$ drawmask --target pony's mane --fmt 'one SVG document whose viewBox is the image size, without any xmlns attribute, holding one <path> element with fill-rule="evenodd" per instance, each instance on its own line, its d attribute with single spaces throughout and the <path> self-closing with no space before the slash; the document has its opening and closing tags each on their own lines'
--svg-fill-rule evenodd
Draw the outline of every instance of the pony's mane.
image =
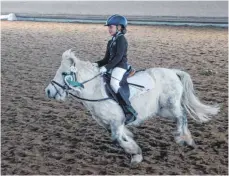
<svg viewBox="0 0 229 176">
<path fill-rule="evenodd" d="M 86 71 L 86 70 L 90 72 L 93 72 L 93 74 L 98 72 L 98 68 L 94 67 L 90 61 L 86 61 L 80 60 L 80 58 L 75 55 L 75 51 L 72 51 L 72 49 L 70 49 L 66 51 L 62 54 L 62 63 L 66 65 L 67 63 L 69 66 L 69 60 L 73 60 L 71 61 L 74 62 L 76 66 L 79 70 L 83 70 Z"/>
</svg>

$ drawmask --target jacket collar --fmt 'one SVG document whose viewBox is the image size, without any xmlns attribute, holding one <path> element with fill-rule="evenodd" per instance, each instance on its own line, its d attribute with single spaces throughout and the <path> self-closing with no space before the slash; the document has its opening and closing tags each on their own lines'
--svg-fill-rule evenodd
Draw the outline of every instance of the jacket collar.
<svg viewBox="0 0 229 176">
<path fill-rule="evenodd" d="M 114 41 L 121 33 L 119 30 L 112 38 L 112 41 Z"/>
</svg>

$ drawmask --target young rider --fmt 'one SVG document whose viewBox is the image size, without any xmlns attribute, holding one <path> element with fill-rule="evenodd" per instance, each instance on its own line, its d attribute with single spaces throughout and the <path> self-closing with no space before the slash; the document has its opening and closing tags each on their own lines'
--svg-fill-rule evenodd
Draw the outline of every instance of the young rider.
<svg viewBox="0 0 229 176">
<path fill-rule="evenodd" d="M 111 79 L 110 83 L 111 87 L 116 94 L 120 102 L 118 102 L 124 104 L 125 108 L 123 108 L 124 112 L 126 115 L 126 123 L 128 123 L 134 121 L 137 115 L 136 111 L 133 108 L 128 98 L 124 93 L 121 87 L 120 86 L 120 82 L 123 78 L 123 77 L 127 70 L 128 69 L 127 56 L 128 43 L 124 35 L 126 32 L 127 23 L 127 19 L 123 16 L 119 15 L 116 14 L 109 17 L 106 22 L 105 26 L 108 26 L 108 30 L 110 34 L 112 37 L 112 39 L 108 41 L 105 57 L 101 60 L 96 62 L 100 68 L 100 73 L 112 72 L 111 73 Z"/>
</svg>

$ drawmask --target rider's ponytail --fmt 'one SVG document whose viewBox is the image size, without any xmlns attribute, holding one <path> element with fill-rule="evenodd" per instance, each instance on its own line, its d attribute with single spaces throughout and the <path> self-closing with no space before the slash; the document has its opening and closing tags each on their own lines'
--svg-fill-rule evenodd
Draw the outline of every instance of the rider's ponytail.
<svg viewBox="0 0 229 176">
<path fill-rule="evenodd" d="M 122 26 L 121 31 L 121 33 L 125 34 L 127 31 L 127 29 L 126 28 Z"/>
</svg>

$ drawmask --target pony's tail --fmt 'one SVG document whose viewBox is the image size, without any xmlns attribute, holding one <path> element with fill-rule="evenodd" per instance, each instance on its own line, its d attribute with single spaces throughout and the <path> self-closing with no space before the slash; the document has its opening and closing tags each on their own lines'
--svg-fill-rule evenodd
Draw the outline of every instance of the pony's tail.
<svg viewBox="0 0 229 176">
<path fill-rule="evenodd" d="M 211 106 L 201 103 L 197 96 L 195 96 L 194 92 L 193 83 L 189 74 L 183 71 L 177 70 L 174 69 L 174 70 L 178 76 L 179 76 L 184 88 L 182 100 L 182 104 L 185 109 L 194 120 L 201 122 L 205 122 L 211 119 L 210 116 L 215 115 L 219 112 L 220 109 L 218 105 L 213 105 Z"/>
</svg>

